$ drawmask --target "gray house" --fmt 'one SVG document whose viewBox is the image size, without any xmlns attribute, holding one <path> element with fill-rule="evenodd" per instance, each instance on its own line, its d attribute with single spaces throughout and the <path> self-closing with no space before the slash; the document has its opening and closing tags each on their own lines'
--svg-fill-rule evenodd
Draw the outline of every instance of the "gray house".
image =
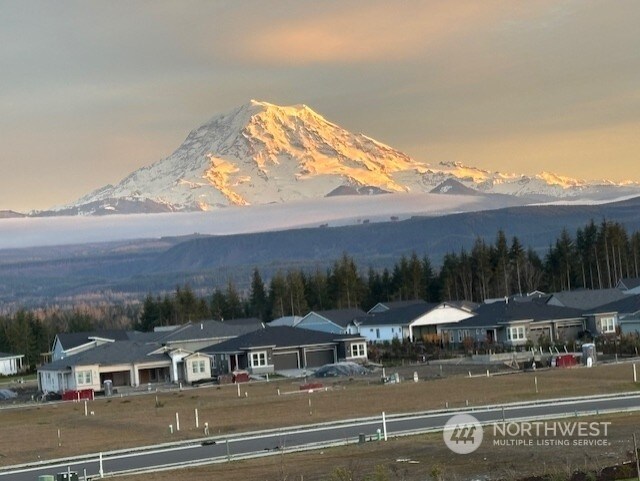
<svg viewBox="0 0 640 481">
<path fill-rule="evenodd" d="M 478 309 L 475 316 L 460 321 L 455 324 L 443 325 L 441 329 L 451 343 L 457 344 L 462 343 L 465 338 L 471 338 L 475 342 L 497 343 L 513 347 L 523 346 L 530 342 L 536 345 L 543 337 L 554 343 L 568 342 L 576 339 L 585 329 L 586 322 L 582 315 L 582 310 L 547 305 L 534 302 L 522 302 L 504 301 L 481 305 Z"/>
<path fill-rule="evenodd" d="M 339 335 L 285 326 L 265 328 L 201 350 L 201 352 L 213 358 L 214 371 L 220 375 L 237 370 L 246 370 L 253 374 L 272 373 L 283 370 L 312 368 L 342 361 L 363 361 L 367 359 L 367 348 L 365 339 L 358 335 Z"/>
<path fill-rule="evenodd" d="M 623 299 L 604 305 L 585 313 L 587 320 L 587 329 L 595 335 L 609 335 L 618 334 L 618 328 L 621 334 L 627 334 L 640 333 L 640 295 L 627 295 Z"/>
</svg>

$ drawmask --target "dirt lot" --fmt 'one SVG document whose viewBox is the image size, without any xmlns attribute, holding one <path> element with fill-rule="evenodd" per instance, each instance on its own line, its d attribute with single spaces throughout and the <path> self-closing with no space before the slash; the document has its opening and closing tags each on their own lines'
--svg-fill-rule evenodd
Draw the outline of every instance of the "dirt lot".
<svg viewBox="0 0 640 481">
<path fill-rule="evenodd" d="M 88 411 L 95 414 L 84 417 L 84 403 L 38 404 L 28 408 L 0 410 L 0 466 L 35 460 L 202 437 L 202 430 L 195 430 L 194 410 L 198 409 L 200 424 L 208 422 L 214 435 L 380 414 L 383 411 L 395 413 L 441 408 L 447 403 L 451 407 L 488 404 L 498 402 L 629 391 L 639 388 L 632 381 L 632 364 L 621 364 L 563 370 L 554 370 L 487 377 L 450 376 L 445 378 L 383 386 L 377 376 L 352 380 L 335 378 L 324 382 L 329 391 L 299 394 L 299 383 L 286 380 L 241 385 L 241 399 L 237 395 L 236 386 L 206 387 L 173 392 L 101 399 L 88 403 Z M 175 423 L 175 412 L 180 414 L 181 432 L 170 435 L 168 426 Z M 539 394 L 535 393 L 534 376 L 538 379 Z M 309 412 L 309 398 L 313 407 Z M 58 428 L 62 436 L 58 441 Z M 439 367 L 429 366 L 439 372 Z"/>
<path fill-rule="evenodd" d="M 478 450 L 468 455 L 455 454 L 447 449 L 440 434 L 433 434 L 393 439 L 387 442 L 376 442 L 298 454 L 280 455 L 252 460 L 153 474 L 122 477 L 122 481 L 168 481 L 176 479 L 183 481 L 197 481 L 205 479 L 223 479 L 227 481 L 261 480 L 268 481 L 301 480 L 307 481 L 326 480 L 331 481 L 390 480 L 420 481 L 432 479 L 437 480 L 458 481 L 476 479 L 488 479 L 515 480 L 534 475 L 549 475 L 551 480 L 563 480 L 576 470 L 597 472 L 606 467 L 627 461 L 631 458 L 633 447 L 632 434 L 640 431 L 640 414 L 627 414 L 596 418 L 584 418 L 583 421 L 611 421 L 607 440 L 611 445 L 603 448 L 573 446 L 560 449 L 551 446 L 521 447 L 494 446 L 492 432 L 486 428 L 482 444 Z"/>
</svg>

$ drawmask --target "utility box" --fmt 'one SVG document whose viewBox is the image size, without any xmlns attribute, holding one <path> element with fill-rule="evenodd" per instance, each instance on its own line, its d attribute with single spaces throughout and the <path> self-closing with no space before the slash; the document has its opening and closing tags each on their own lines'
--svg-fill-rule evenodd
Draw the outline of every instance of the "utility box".
<svg viewBox="0 0 640 481">
<path fill-rule="evenodd" d="M 56 476 L 56 481 L 79 481 L 78 473 L 73 471 L 69 471 L 71 472 L 58 473 Z"/>
</svg>

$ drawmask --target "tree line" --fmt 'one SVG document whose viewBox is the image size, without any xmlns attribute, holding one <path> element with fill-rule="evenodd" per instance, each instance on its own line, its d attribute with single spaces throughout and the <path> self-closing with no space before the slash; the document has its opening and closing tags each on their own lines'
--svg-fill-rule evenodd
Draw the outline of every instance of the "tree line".
<svg viewBox="0 0 640 481">
<path fill-rule="evenodd" d="M 363 269 L 346 252 L 327 269 L 278 271 L 265 283 L 258 269 L 254 269 L 249 289 L 241 291 L 231 279 L 224 288 L 216 288 L 208 294 L 198 296 L 188 285 L 176 287 L 175 292 L 162 295 L 149 294 L 139 306 L 82 306 L 70 311 L 19 311 L 15 315 L 0 316 L 0 352 L 26 354 L 26 364 L 34 365 L 50 347 L 56 333 L 85 331 L 97 329 L 135 329 L 149 331 L 157 327 L 207 319 L 225 320 L 252 317 L 267 321 L 284 316 L 303 316 L 311 310 L 350 308 L 369 309 L 378 302 L 421 299 L 430 302 L 461 300 L 476 302 L 539 290 L 549 292 L 582 288 L 597 289 L 614 287 L 623 277 L 640 277 L 640 232 L 629 233 L 620 223 L 605 221 L 597 224 L 592 221 L 572 235 L 565 229 L 543 253 L 524 247 L 517 237 L 509 239 L 501 229 L 492 243 L 478 237 L 470 250 L 463 249 L 446 255 L 440 268 L 436 269 L 427 255 L 420 256 L 416 253 L 402 256 L 392 267 L 379 270 Z"/>
</svg>

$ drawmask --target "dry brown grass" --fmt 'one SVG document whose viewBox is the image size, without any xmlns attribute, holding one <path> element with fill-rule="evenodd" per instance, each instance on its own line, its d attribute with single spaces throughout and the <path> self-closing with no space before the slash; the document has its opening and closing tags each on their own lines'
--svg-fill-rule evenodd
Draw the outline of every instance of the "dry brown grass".
<svg viewBox="0 0 640 481">
<path fill-rule="evenodd" d="M 551 370 L 492 377 L 469 378 L 461 376 L 415 383 L 407 382 L 396 385 L 381 385 L 376 378 L 324 382 L 333 389 L 311 394 L 283 394 L 298 389 L 298 384 L 287 380 L 242 385 L 242 392 L 248 392 L 248 397 L 237 398 L 236 386 L 208 387 L 157 394 L 160 407 L 156 407 L 155 394 L 101 399 L 89 403 L 89 409 L 96 415 L 85 417 L 83 403 L 44 404 L 24 409 L 0 411 L 0 465 L 7 465 L 36 460 L 202 437 L 202 429 L 195 430 L 194 409 L 198 409 L 201 428 L 207 421 L 215 435 L 373 415 L 383 412 L 396 413 L 443 408 L 448 401 L 450 407 L 464 406 L 468 399 L 470 405 L 628 391 L 638 388 L 632 383 L 632 366 L 628 364 L 598 366 L 590 369 Z M 168 426 L 175 423 L 175 412 L 180 413 L 181 431 L 170 436 Z M 538 378 L 539 394 L 535 394 L 534 375 Z M 62 445 L 58 446 L 57 431 L 60 427 Z M 309 397 L 312 403 L 311 414 L 308 403 Z M 277 389 L 284 393 L 278 397 Z"/>
</svg>

